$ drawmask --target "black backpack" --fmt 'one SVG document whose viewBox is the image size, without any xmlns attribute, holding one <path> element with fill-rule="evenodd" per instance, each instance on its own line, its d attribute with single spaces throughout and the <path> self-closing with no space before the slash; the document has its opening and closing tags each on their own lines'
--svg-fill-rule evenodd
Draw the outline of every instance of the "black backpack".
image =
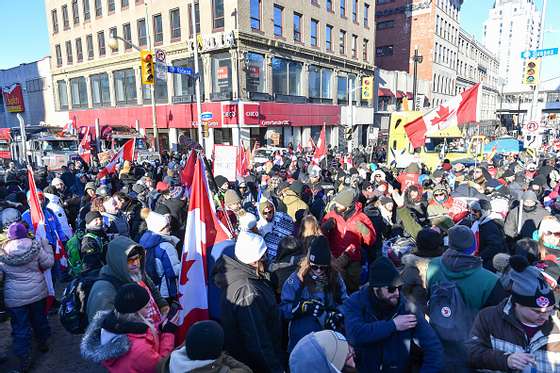
<svg viewBox="0 0 560 373">
<path fill-rule="evenodd" d="M 81 273 L 68 284 L 65 289 L 60 300 L 59 319 L 63 327 L 71 334 L 83 334 L 88 326 L 88 320 L 86 308 L 89 295 L 94 283 L 99 280 L 105 280 L 110 282 L 117 290 L 120 286 L 120 282 L 114 277 L 106 275 L 99 275 L 99 269 Z"/>
</svg>

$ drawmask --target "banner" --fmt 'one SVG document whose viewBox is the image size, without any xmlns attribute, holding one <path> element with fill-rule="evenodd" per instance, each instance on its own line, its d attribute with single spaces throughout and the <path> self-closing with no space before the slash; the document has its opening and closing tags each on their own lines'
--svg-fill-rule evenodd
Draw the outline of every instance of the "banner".
<svg viewBox="0 0 560 373">
<path fill-rule="evenodd" d="M 222 145 L 216 144 L 214 147 L 214 162 L 213 173 L 215 176 L 220 175 L 224 176 L 230 181 L 236 181 L 237 146 Z"/>
<path fill-rule="evenodd" d="M 17 83 L 3 89 L 3 95 L 4 101 L 6 105 L 7 111 L 11 113 L 17 113 L 24 112 L 24 102 L 21 85 Z"/>
</svg>

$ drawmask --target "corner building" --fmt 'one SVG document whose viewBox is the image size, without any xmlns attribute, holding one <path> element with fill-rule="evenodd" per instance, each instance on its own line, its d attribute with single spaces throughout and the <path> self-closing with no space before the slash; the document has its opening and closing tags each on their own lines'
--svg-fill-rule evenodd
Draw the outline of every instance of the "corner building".
<svg viewBox="0 0 560 373">
<path fill-rule="evenodd" d="M 323 125 L 327 126 L 327 141 L 336 146 L 339 140 L 340 105 L 348 105 L 348 87 L 360 87 L 362 77 L 373 75 L 374 53 L 374 0 L 208 0 L 202 1 L 162 0 L 46 0 L 52 58 L 52 70 L 57 110 L 69 110 L 69 116 L 80 126 L 126 126 L 138 128 L 148 136 L 153 138 L 150 88 L 141 84 L 140 59 L 137 51 L 120 41 L 118 50 L 110 50 L 108 40 L 115 34 L 146 50 L 149 36 L 155 49 L 165 50 L 167 64 L 194 68 L 194 48 L 198 48 L 201 80 L 202 111 L 212 113 L 206 151 L 211 151 L 213 144 L 242 144 L 252 147 L 255 142 L 280 146 L 306 144 L 310 136 L 316 140 Z M 161 148 L 174 149 L 189 138 L 197 139 L 197 118 L 194 80 L 189 76 L 169 73 L 166 80 L 156 79 L 155 94 L 157 123 Z M 361 102 L 359 88 L 351 93 L 354 106 L 369 106 L 368 102 Z M 190 15 L 193 4 L 197 14 L 195 23 Z M 194 38 L 193 25 L 199 37 Z"/>
</svg>

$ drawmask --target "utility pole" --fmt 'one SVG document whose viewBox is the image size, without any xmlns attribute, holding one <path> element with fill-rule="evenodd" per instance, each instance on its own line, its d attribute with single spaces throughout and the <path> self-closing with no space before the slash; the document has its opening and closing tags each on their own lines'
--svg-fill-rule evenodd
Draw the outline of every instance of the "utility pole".
<svg viewBox="0 0 560 373">
<path fill-rule="evenodd" d="M 539 85 L 540 83 L 538 79 L 534 88 L 533 96 L 530 108 L 529 119 L 527 120 L 534 120 L 540 122 L 540 118 L 536 118 L 536 112 L 539 90 Z M 539 46 L 538 44 L 537 49 L 541 49 L 543 47 L 544 31 L 545 17 L 547 6 L 547 0 L 543 0 L 543 6 L 540 19 Z M 542 73 L 542 67 L 541 69 L 540 76 Z M 542 59 L 541 61 L 541 68 L 542 66 Z"/>
<path fill-rule="evenodd" d="M 348 144 L 347 143 L 348 153 L 351 153 L 353 149 L 354 135 L 353 133 L 354 129 L 354 125 L 353 120 L 354 122 L 353 113 L 353 102 L 352 97 L 354 93 L 355 88 L 353 88 L 351 83 L 351 79 L 348 77 L 348 109 L 348 113 L 349 117 L 348 120 L 348 124 L 352 130 L 352 137 Z"/>
<path fill-rule="evenodd" d="M 418 50 L 418 46 L 415 46 L 414 54 L 413 59 L 413 105 L 414 111 L 418 111 L 416 96 L 417 98 L 417 81 L 418 77 L 417 70 L 417 66 L 418 64 L 423 62 L 423 56 L 419 55 Z"/>
<path fill-rule="evenodd" d="M 196 97 L 197 117 L 197 123 L 199 143 L 206 152 L 206 145 L 205 139 L 202 132 L 202 120 L 201 116 L 202 110 L 201 104 L 200 85 L 199 62 L 198 58 L 199 56 L 198 49 L 198 45 L 196 25 L 197 21 L 196 22 L 195 0 L 193 0 L 191 8 L 192 29 L 192 33 L 194 38 L 194 68 L 195 90 Z"/>
</svg>

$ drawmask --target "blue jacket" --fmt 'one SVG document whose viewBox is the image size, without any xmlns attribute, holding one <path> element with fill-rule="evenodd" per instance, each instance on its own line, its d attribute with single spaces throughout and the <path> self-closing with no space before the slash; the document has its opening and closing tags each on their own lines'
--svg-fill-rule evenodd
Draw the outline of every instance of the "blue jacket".
<svg viewBox="0 0 560 373">
<path fill-rule="evenodd" d="M 293 272 L 284 283 L 281 293 L 280 311 L 283 318 L 290 321 L 289 326 L 289 340 L 288 351 L 292 350 L 301 338 L 310 333 L 323 330 L 326 317 L 326 312 L 317 318 L 311 315 L 301 315 L 294 317 L 292 310 L 297 306 L 300 301 L 311 300 L 316 300 L 325 305 L 325 311 L 338 311 L 342 304 L 348 297 L 346 288 L 342 277 L 338 275 L 338 281 L 340 288 L 340 299 L 335 300 L 333 294 L 320 291 L 311 292 L 309 287 L 303 285 L 296 272 Z"/>
<path fill-rule="evenodd" d="M 423 362 L 420 373 L 439 372 L 443 367 L 443 351 L 442 346 L 436 334 L 424 318 L 420 310 L 416 311 L 417 324 L 415 328 L 404 331 L 397 331 L 395 325 L 392 320 L 394 316 L 413 313 L 407 310 L 407 300 L 401 295 L 399 304 L 394 315 L 387 319 L 382 319 L 377 316 L 376 307 L 378 300 L 372 294 L 368 286 L 363 286 L 360 290 L 350 296 L 343 305 L 342 309 L 345 319 L 346 336 L 356 352 L 356 366 L 359 372 L 363 373 L 384 372 L 405 372 L 409 364 L 410 350 L 412 341 L 423 350 Z"/>
<path fill-rule="evenodd" d="M 159 276 L 156 269 L 156 259 L 161 262 L 163 269 L 163 276 L 166 282 L 169 295 L 169 297 L 174 298 L 177 294 L 177 277 L 170 259 L 166 251 L 161 247 L 161 243 L 165 241 L 162 236 L 151 231 L 145 231 L 138 243 L 146 249 L 145 269 L 146 273 L 158 288 L 162 282 L 162 277 Z"/>
<path fill-rule="evenodd" d="M 54 212 L 50 208 L 43 207 L 43 213 L 45 217 L 45 224 L 46 238 L 51 246 L 55 249 L 57 242 L 57 233 L 59 238 L 60 238 L 62 242 L 66 242 L 69 238 L 65 235 L 60 223 Z M 35 234 L 34 228 L 31 219 L 30 211 L 29 209 L 24 212 L 22 216 L 22 220 L 26 222 L 29 228 L 29 232 Z"/>
</svg>

